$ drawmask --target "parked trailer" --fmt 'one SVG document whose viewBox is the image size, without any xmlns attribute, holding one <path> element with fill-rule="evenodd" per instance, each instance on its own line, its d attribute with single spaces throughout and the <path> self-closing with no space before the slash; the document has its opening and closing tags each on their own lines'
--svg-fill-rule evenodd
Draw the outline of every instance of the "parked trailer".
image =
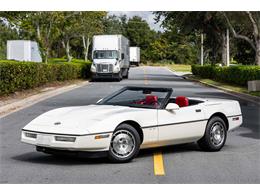
<svg viewBox="0 0 260 195">
<path fill-rule="evenodd" d="M 42 62 L 42 60 L 38 46 L 37 42 L 28 40 L 8 40 L 7 43 L 7 59 L 10 60 L 24 61 L 37 62 Z"/>
<path fill-rule="evenodd" d="M 140 60 L 140 48 L 138 47 L 130 47 L 130 65 L 134 65 L 139 66 Z"/>
<path fill-rule="evenodd" d="M 123 78 L 128 78 L 129 69 L 130 65 L 129 48 L 129 40 L 122 35 L 95 35 L 93 38 L 93 45 L 92 56 L 93 62 L 91 66 L 92 78 L 93 80 L 101 78 L 116 78 L 119 82 Z"/>
</svg>

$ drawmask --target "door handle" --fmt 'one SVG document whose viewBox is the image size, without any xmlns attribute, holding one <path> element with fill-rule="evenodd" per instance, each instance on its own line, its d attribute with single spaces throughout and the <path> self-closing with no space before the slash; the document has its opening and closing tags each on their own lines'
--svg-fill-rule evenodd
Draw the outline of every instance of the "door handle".
<svg viewBox="0 0 260 195">
<path fill-rule="evenodd" d="M 198 112 L 201 112 L 201 109 L 197 109 L 194 111 Z"/>
</svg>

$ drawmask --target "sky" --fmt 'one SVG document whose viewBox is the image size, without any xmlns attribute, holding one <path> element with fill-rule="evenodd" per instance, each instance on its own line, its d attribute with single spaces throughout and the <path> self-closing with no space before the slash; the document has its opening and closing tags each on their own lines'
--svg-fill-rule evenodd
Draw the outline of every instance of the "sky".
<svg viewBox="0 0 260 195">
<path fill-rule="evenodd" d="M 115 15 L 117 16 L 124 15 L 124 14 L 128 16 L 128 17 L 139 16 L 143 18 L 143 19 L 147 21 L 151 28 L 155 30 L 156 31 L 163 31 L 163 30 L 160 26 L 160 24 L 155 24 L 154 16 L 152 12 L 146 11 L 111 11 L 110 10 L 109 15 Z"/>
</svg>

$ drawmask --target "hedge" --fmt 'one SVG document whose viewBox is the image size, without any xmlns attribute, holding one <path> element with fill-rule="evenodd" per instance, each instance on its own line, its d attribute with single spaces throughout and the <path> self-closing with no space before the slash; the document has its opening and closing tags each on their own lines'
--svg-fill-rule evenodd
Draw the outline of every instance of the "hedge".
<svg viewBox="0 0 260 195">
<path fill-rule="evenodd" d="M 49 64 L 28 62 L 6 61 L 0 61 L 0 95 L 12 93 L 19 90 L 28 89 L 40 86 L 49 82 L 58 81 L 62 81 L 80 78 L 85 78 L 89 76 L 90 66 L 90 62 L 84 63 L 65 63 Z"/>
<path fill-rule="evenodd" d="M 242 86 L 247 86 L 247 81 L 254 80 L 260 80 L 260 67 L 258 66 L 244 66 L 240 65 L 238 66 L 234 66 L 224 67 L 207 65 L 203 66 L 197 65 L 193 65 L 192 68 L 192 72 L 193 74 L 201 77 L 202 78 L 206 78 L 211 79 L 222 82 L 239 85 Z"/>
</svg>

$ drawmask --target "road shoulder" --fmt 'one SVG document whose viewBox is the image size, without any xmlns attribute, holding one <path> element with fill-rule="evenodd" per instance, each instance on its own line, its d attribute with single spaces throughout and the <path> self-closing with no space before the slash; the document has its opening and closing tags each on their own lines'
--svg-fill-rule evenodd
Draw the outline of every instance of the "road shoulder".
<svg viewBox="0 0 260 195">
<path fill-rule="evenodd" d="M 233 96 L 240 98 L 258 105 L 260 105 L 260 98 L 255 96 L 250 95 L 243 93 L 237 92 L 230 89 L 219 86 L 218 86 L 204 82 L 194 78 L 193 78 L 188 75 L 192 73 L 186 72 L 177 72 L 173 71 L 167 67 L 165 68 L 174 74 L 181 77 L 187 80 L 200 83 L 201 84 L 205 85 L 209 87 L 215 88 L 221 90 L 226 93 Z"/>
<path fill-rule="evenodd" d="M 0 118 L 2 118 L 10 114 L 30 106 L 35 104 L 39 102 L 54 96 L 64 93 L 69 91 L 83 86 L 88 84 L 90 82 L 88 81 L 83 81 L 83 80 L 78 82 L 64 86 L 48 87 L 45 88 L 41 90 L 41 92 L 36 94 L 28 95 L 28 97 L 22 98 L 15 98 L 11 100 L 7 100 L 6 103 L 2 103 L 2 104 L 0 107 Z"/>
</svg>

